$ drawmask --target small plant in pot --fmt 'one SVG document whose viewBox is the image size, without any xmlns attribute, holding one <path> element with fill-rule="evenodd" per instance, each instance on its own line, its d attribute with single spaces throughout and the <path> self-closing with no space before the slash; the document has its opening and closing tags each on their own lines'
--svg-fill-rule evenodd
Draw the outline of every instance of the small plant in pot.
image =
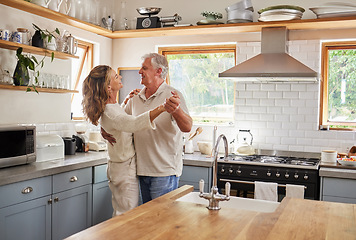
<svg viewBox="0 0 356 240">
<path fill-rule="evenodd" d="M 32 91 L 32 88 L 35 92 L 39 93 L 38 92 L 36 88 L 36 85 L 38 85 L 39 70 L 36 69 L 41 68 L 44 66 L 44 60 L 46 56 L 43 57 L 41 61 L 38 61 L 35 56 L 33 56 L 29 54 L 23 54 L 23 47 L 19 47 L 16 52 L 17 62 L 15 70 L 13 76 L 14 84 L 17 86 L 28 86 L 27 90 L 25 91 Z M 34 72 L 34 84 L 31 85 L 33 86 L 29 86 L 30 81 L 30 77 L 29 70 Z M 53 61 L 54 57 L 54 53 L 52 53 L 52 56 L 51 61 Z"/>
<path fill-rule="evenodd" d="M 51 32 L 46 29 L 44 30 L 39 27 L 35 24 L 34 23 L 32 24 L 35 30 L 36 30 L 34 35 L 32 39 L 32 45 L 38 47 L 44 48 L 45 47 L 48 49 L 52 50 L 56 50 L 55 45 L 55 37 L 54 33 L 57 33 L 59 37 L 60 33 L 60 32 L 58 28 L 57 28 L 52 32 Z"/>
</svg>

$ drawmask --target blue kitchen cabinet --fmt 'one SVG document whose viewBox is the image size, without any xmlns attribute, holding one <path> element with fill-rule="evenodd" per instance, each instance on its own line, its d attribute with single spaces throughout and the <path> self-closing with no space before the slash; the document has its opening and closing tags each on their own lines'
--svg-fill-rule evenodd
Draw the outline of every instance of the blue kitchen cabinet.
<svg viewBox="0 0 356 240">
<path fill-rule="evenodd" d="M 0 239 L 5 240 L 22 239 L 31 240 L 54 239 L 52 240 L 62 239 L 91 226 L 92 216 L 92 167 L 39 178 L 6 185 L 0 187 Z"/>
<path fill-rule="evenodd" d="M 351 203 L 356 204 L 356 179 L 337 178 L 331 177 L 321 177 L 321 200 L 326 201 L 336 202 L 347 203 Z"/>
<path fill-rule="evenodd" d="M 92 167 L 86 168 L 53 175 L 53 188 L 52 219 L 52 240 L 62 239 L 81 231 L 91 226 L 92 212 Z"/>
<path fill-rule="evenodd" d="M 112 216 L 113 210 L 111 201 L 112 197 L 111 191 L 108 184 L 107 173 L 106 175 L 107 164 L 103 164 L 105 165 L 101 165 L 93 167 L 93 217 L 92 224 L 95 225 L 106 220 L 110 219 Z"/>
<path fill-rule="evenodd" d="M 21 239 L 32 240 L 47 240 L 51 239 L 51 207 L 50 202 L 52 190 L 51 184 L 52 180 L 52 176 L 50 176 L 40 178 L 6 185 L 0 187 L 0 239 L 5 240 Z"/>
<path fill-rule="evenodd" d="M 212 185 L 212 167 L 206 167 L 196 166 L 184 165 L 183 168 L 182 174 L 179 181 L 179 187 L 185 185 L 193 185 L 194 187 L 194 191 L 199 191 L 199 182 L 202 178 L 204 181 L 204 191 L 206 192 L 210 192 L 210 189 Z"/>
</svg>

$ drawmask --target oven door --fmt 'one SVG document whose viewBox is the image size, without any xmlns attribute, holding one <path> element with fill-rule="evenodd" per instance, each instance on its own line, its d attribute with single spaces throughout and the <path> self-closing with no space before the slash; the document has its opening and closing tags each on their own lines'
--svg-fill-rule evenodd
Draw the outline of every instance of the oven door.
<svg viewBox="0 0 356 240">
<path fill-rule="evenodd" d="M 294 169 L 276 168 L 242 165 L 238 166 L 232 165 L 228 166 L 224 165 L 218 165 L 218 173 L 217 184 L 220 192 L 224 193 L 224 190 L 226 182 L 230 182 L 231 186 L 231 195 L 235 195 L 241 197 L 254 198 L 254 181 L 271 182 L 276 182 L 278 185 L 278 200 L 280 201 L 286 196 L 286 184 L 305 185 L 305 198 L 308 199 L 319 200 L 318 179 L 318 173 L 314 170 Z M 307 175 L 309 177 L 306 181 L 303 177 L 296 180 L 293 176 L 286 179 L 282 177 L 289 173 L 290 177 L 295 175 L 296 172 L 301 176 Z M 223 167 L 226 171 L 221 171 Z M 279 178 L 275 175 L 279 173 Z"/>
</svg>

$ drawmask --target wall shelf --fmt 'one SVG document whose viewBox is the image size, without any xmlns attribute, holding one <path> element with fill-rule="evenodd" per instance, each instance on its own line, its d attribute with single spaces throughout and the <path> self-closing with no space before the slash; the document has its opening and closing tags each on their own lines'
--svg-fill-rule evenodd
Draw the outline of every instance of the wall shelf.
<svg viewBox="0 0 356 240">
<path fill-rule="evenodd" d="M 61 52 L 53 51 L 46 49 L 17 43 L 9 41 L 1 40 L 0 41 L 0 48 L 2 48 L 12 50 L 16 50 L 20 47 L 22 47 L 24 52 L 51 57 L 52 52 L 54 52 L 54 57 L 56 58 L 63 59 L 76 58 L 80 58 L 77 56 Z"/>
<path fill-rule="evenodd" d="M 262 27 L 272 27 L 285 26 L 290 30 L 330 29 L 339 29 L 356 28 L 356 17 L 345 17 L 316 19 L 309 19 L 285 21 L 265 22 L 238 23 L 232 24 L 206 25 L 179 27 L 171 27 L 147 29 L 112 31 L 80 20 L 66 15 L 37 5 L 23 0 L 0 0 L 0 4 L 6 5 L 27 12 L 63 23 L 113 39 L 126 38 L 156 37 L 163 36 L 181 36 L 190 35 L 213 34 L 224 34 L 248 32 L 260 32 Z"/>
<path fill-rule="evenodd" d="M 79 93 L 79 91 L 75 90 L 60 89 L 42 88 L 36 87 L 38 88 L 36 88 L 38 92 L 56 93 Z M 5 85 L 1 85 L 0 83 L 0 89 L 13 90 L 18 91 L 22 91 L 22 92 L 26 91 L 28 87 L 26 86 L 21 86 Z M 35 93 L 33 89 L 31 87 L 32 91 L 30 91 Z"/>
</svg>

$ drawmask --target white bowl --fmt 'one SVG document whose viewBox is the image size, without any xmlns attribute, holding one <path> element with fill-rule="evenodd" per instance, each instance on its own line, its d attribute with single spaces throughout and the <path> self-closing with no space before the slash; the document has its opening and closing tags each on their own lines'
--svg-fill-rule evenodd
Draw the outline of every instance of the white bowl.
<svg viewBox="0 0 356 240">
<path fill-rule="evenodd" d="M 209 155 L 211 154 L 212 150 L 212 143 L 207 141 L 198 141 L 197 143 L 199 150 L 202 154 Z"/>
<path fill-rule="evenodd" d="M 355 158 L 339 158 L 337 159 L 338 163 L 339 163 L 344 166 L 351 166 L 356 167 L 356 162 Z"/>
</svg>

